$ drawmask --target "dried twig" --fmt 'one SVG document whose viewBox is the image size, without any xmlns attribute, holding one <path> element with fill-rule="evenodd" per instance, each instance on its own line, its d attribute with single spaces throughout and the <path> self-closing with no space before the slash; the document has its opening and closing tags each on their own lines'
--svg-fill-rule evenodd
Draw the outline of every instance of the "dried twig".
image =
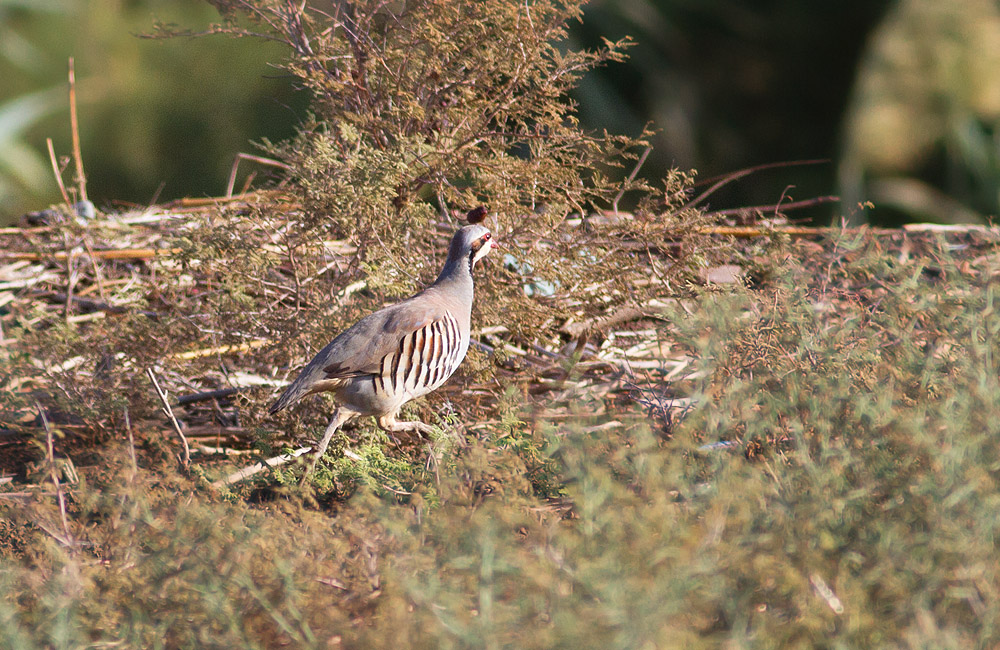
<svg viewBox="0 0 1000 650">
<path fill-rule="evenodd" d="M 118 305 L 113 305 L 103 301 L 91 299 L 56 291 L 51 292 L 43 291 L 36 291 L 32 294 L 41 298 L 50 298 L 54 300 L 63 301 L 69 300 L 77 304 L 81 308 L 92 311 L 101 311 L 113 314 L 121 314 L 133 311 L 130 307 Z M 136 312 L 151 318 L 159 318 L 160 314 L 156 312 L 148 310 L 136 310 Z"/>
<path fill-rule="evenodd" d="M 80 201 L 87 201 L 86 180 L 83 166 L 80 142 L 75 83 L 74 57 L 70 57 L 68 74 L 69 84 L 70 119 L 71 125 L 73 154 L 75 167 L 74 180 L 78 188 Z"/>
<path fill-rule="evenodd" d="M 130 459 L 131 463 L 131 470 L 130 483 L 133 482 L 137 474 L 137 462 L 134 439 L 129 413 L 127 404 L 124 408 L 124 423 L 128 434 Z"/>
<path fill-rule="evenodd" d="M 255 340 L 246 343 L 227 345 L 204 349 L 195 350 L 167 355 L 166 359 L 175 360 L 189 360 L 230 353 L 235 352 L 244 352 L 263 347 L 271 343 L 269 340 Z"/>
<path fill-rule="evenodd" d="M 74 291 L 77 280 L 76 263 L 77 257 L 71 248 L 67 234 L 63 232 L 64 245 L 66 249 L 66 264 L 67 276 L 64 307 L 64 316 L 68 324 L 72 313 L 72 304 L 74 296 Z"/>
<path fill-rule="evenodd" d="M 764 237 L 779 235 L 806 237 L 816 237 L 827 236 L 840 232 L 851 232 L 837 227 L 782 226 L 769 227 L 765 226 L 709 226 L 696 229 L 699 234 L 726 236 L 743 238 Z M 898 234 L 902 231 L 896 229 L 886 229 L 870 228 L 866 231 L 873 235 L 891 235 Z"/>
<path fill-rule="evenodd" d="M 709 188 L 681 207 L 677 212 L 692 208 L 701 203 L 720 188 L 730 183 L 743 178 L 759 171 L 782 167 L 811 165 L 829 163 L 828 159 L 815 159 L 813 160 L 788 161 L 764 164 L 740 170 L 717 177 L 710 178 L 696 183 L 696 187 L 708 183 L 713 183 Z"/>
<path fill-rule="evenodd" d="M 92 257 L 96 259 L 109 260 L 136 260 L 149 259 L 161 256 L 168 256 L 180 253 L 183 249 L 177 248 L 163 249 L 141 248 L 131 249 L 99 250 L 93 251 Z M 51 253 L 19 252 L 12 252 L 0 251 L 0 260 L 33 261 L 40 261 L 50 259 L 58 261 L 66 260 L 69 256 L 66 251 L 55 251 Z"/>
<path fill-rule="evenodd" d="M 811 207 L 818 205 L 830 203 L 835 203 L 840 201 L 840 197 L 831 195 L 827 195 L 799 201 L 761 206 L 744 207 L 707 212 L 705 216 L 714 217 L 760 213 L 773 213 L 782 212 Z"/>
<path fill-rule="evenodd" d="M 69 207 L 71 204 L 59 167 L 57 158 L 54 151 L 53 143 L 51 138 L 46 138 L 47 147 L 55 178 L 65 204 Z"/>
<path fill-rule="evenodd" d="M 218 488 L 235 483 L 239 482 L 264 470 L 269 467 L 275 467 L 286 463 L 312 450 L 311 446 L 297 449 L 290 453 L 271 458 L 244 468 L 212 483 L 213 487 Z"/>
<path fill-rule="evenodd" d="M 163 405 L 163 413 L 168 416 L 172 424 L 182 443 L 184 452 L 183 455 L 182 464 L 185 469 L 190 465 L 190 448 L 187 440 L 183 432 L 170 407 L 166 393 L 161 389 L 158 383 L 154 372 L 152 368 L 147 368 L 146 372 L 149 377 L 160 400 Z"/>
<path fill-rule="evenodd" d="M 46 233 L 56 229 L 56 226 L 52 225 L 48 225 L 44 226 L 26 227 L 17 226 L 0 228 L 0 236 L 13 235 L 28 235 L 42 233 Z"/>
<path fill-rule="evenodd" d="M 618 205 L 620 200 L 624 195 L 628 187 L 634 180 L 639 171 L 643 165 L 652 149 L 652 147 L 647 146 L 639 158 L 631 173 L 623 183 L 621 188 L 614 199 L 611 207 L 616 215 L 618 212 Z"/>
<path fill-rule="evenodd" d="M 244 153 L 237 153 L 233 163 L 228 181 L 225 195 L 227 199 L 232 198 L 235 184 L 238 166 L 241 160 L 245 160 L 261 164 L 273 166 L 287 171 L 291 169 L 289 165 L 273 159 Z"/>
<path fill-rule="evenodd" d="M 102 299 L 106 299 L 106 295 L 105 291 L 103 273 L 101 266 L 94 257 L 94 251 L 90 243 L 89 238 L 85 236 L 83 242 L 86 249 L 94 272 L 94 276 L 98 292 Z"/>
<path fill-rule="evenodd" d="M 57 535 L 43 526 L 52 536 L 66 546 L 71 548 L 75 547 L 75 540 L 70 529 L 66 509 L 65 496 L 59 479 L 58 472 L 54 457 L 54 451 L 53 434 L 50 424 L 40 403 L 36 399 L 36 404 L 46 435 L 46 458 L 52 483 L 55 489 L 55 493 L 60 510 L 62 529 L 62 535 Z"/>
<path fill-rule="evenodd" d="M 902 225 L 902 230 L 906 232 L 917 233 L 959 233 L 964 234 L 973 232 L 983 234 L 990 234 L 995 235 L 1000 234 L 1000 229 L 996 226 L 992 225 L 974 224 L 948 224 L 926 223 L 912 223 Z"/>
<path fill-rule="evenodd" d="M 185 197 L 162 204 L 164 209 L 191 208 L 201 208 L 232 203 L 247 202 L 254 200 L 267 201 L 267 200 L 283 202 L 284 195 L 273 191 L 256 190 L 252 192 L 230 196 L 222 197 Z M 296 208 L 298 204 L 289 204 L 289 209 Z"/>
<path fill-rule="evenodd" d="M 181 396 L 176 399 L 179 406 L 184 405 L 221 398 L 228 397 L 243 391 L 249 390 L 252 386 L 245 386 L 241 387 L 233 387 L 207 391 Z"/>
<path fill-rule="evenodd" d="M 622 323 L 641 318 L 644 316 L 644 312 L 637 308 L 629 306 L 623 306 L 611 314 L 591 319 L 577 323 L 571 323 L 564 326 L 561 330 L 572 337 L 576 338 L 592 330 L 606 330 Z"/>
</svg>

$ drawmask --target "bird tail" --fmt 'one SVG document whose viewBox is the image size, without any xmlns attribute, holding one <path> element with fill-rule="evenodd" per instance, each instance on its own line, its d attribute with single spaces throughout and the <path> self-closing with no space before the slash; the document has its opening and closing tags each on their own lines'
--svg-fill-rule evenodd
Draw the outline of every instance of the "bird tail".
<svg viewBox="0 0 1000 650">
<path fill-rule="evenodd" d="M 310 364 L 284 391 L 281 395 L 269 408 L 269 414 L 273 415 L 286 408 L 303 397 L 315 392 L 335 389 L 341 385 L 343 378 L 324 378 L 324 371 L 317 365 Z"/>
<path fill-rule="evenodd" d="M 297 380 L 289 385 L 277 400 L 269 407 L 268 411 L 270 415 L 274 415 L 287 407 L 302 397 L 307 391 L 302 388 L 300 382 Z"/>
</svg>

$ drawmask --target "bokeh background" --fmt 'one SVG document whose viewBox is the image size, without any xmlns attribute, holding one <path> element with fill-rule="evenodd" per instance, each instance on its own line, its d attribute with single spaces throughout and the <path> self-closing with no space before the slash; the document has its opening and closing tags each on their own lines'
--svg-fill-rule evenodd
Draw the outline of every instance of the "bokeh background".
<svg viewBox="0 0 1000 650">
<path fill-rule="evenodd" d="M 797 0 L 596 0 L 587 5 L 583 22 L 574 26 L 570 46 L 595 47 L 605 38 L 634 37 L 630 60 L 586 76 L 577 93 L 581 118 L 591 128 L 636 135 L 647 122 L 657 128 L 653 152 L 641 172 L 654 180 L 671 167 L 694 168 L 702 180 L 763 163 L 825 158 L 829 163 L 763 170 L 711 196 L 711 208 L 724 209 L 837 194 L 844 198 L 839 206 L 820 206 L 792 215 L 819 223 L 846 221 L 896 224 L 907 221 L 987 222 L 1000 210 L 1000 4 L 995 0 L 844 0 L 838 3 L 804 3 Z M 76 57 L 82 145 L 90 198 L 104 208 L 223 193 L 235 154 L 261 152 L 253 143 L 286 139 L 308 110 L 308 100 L 275 65 L 284 53 L 266 42 L 222 37 L 158 39 L 140 38 L 160 23 L 200 32 L 219 17 L 203 0 L 0 0 L 0 224 L 60 200 L 44 141 L 50 136 L 60 157 L 71 153 L 66 80 L 67 57 Z M 268 174 L 273 170 L 244 163 L 240 169 Z"/>
</svg>

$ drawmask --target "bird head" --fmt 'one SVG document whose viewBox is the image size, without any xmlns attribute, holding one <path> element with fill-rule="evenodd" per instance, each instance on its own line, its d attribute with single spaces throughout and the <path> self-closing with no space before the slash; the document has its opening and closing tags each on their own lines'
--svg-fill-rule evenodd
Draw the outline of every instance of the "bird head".
<svg viewBox="0 0 1000 650">
<path fill-rule="evenodd" d="M 476 264 L 493 250 L 499 246 L 489 229 L 479 224 L 474 224 L 461 228 L 453 238 L 449 253 L 449 258 L 454 256 L 468 259 L 470 271 Z"/>
</svg>

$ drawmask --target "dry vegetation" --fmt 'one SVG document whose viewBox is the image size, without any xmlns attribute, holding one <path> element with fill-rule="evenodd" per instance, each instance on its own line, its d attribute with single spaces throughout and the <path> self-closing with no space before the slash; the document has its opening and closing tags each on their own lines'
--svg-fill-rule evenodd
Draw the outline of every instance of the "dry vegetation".
<svg viewBox="0 0 1000 650">
<path fill-rule="evenodd" d="M 376 284 L 378 275 L 400 282 L 427 281 L 439 265 L 457 220 L 442 221 L 429 237 L 425 267 L 415 278 L 377 268 L 366 274 L 360 247 L 350 239 L 321 240 L 289 249 L 287 232 L 303 209 L 274 191 L 229 199 L 193 201 L 104 217 L 95 221 L 5 230 L 0 279 L 5 305 L 4 332 L 7 384 L 3 471 L 25 475 L 27 464 L 44 456 L 44 450 L 24 443 L 45 436 L 41 413 L 64 434 L 58 448 L 65 454 L 94 453 L 103 443 L 132 434 L 171 443 L 183 437 L 197 472 L 211 474 L 220 461 L 244 463 L 252 449 L 273 454 L 298 445 L 321 426 L 328 410 L 319 397 L 304 403 L 290 417 L 266 418 L 265 408 L 292 372 L 336 332 L 395 295 Z M 556 414 L 572 395 L 588 393 L 599 399 L 610 390 L 629 392 L 620 375 L 627 358 L 619 348 L 600 349 L 610 331 L 623 324 L 636 323 L 663 310 L 672 289 L 653 275 L 658 269 L 677 279 L 677 257 L 663 254 L 670 248 L 621 241 L 630 256 L 657 260 L 642 273 L 632 273 L 629 295 L 608 287 L 624 284 L 618 275 L 585 284 L 583 277 L 564 289 L 557 280 L 517 272 L 524 262 L 493 260 L 480 272 L 474 348 L 459 377 L 418 407 L 423 418 L 442 426 L 441 446 L 467 435 L 491 436 L 512 426 L 503 419 L 530 401 L 548 404 L 542 415 Z M 569 220 L 548 238 L 617 241 L 611 230 L 634 215 L 609 215 Z M 640 335 L 628 343 L 631 363 L 651 362 L 660 350 Z M 392 452 L 411 461 L 425 462 L 427 451 L 414 441 Z M 341 498 L 353 492 L 358 477 L 351 467 L 342 468 L 352 479 L 332 487 Z M 170 395 L 171 413 L 183 425 L 179 436 L 163 409 L 159 391 Z M 517 236 L 506 235 L 503 251 L 518 251 Z M 384 488 L 406 493 L 393 474 Z M 445 449 L 436 449 L 429 461 L 438 462 Z M 389 441 L 375 437 L 379 448 Z"/>
<path fill-rule="evenodd" d="M 753 226 L 758 237 L 738 241 L 693 205 L 690 179 L 677 173 L 655 190 L 633 180 L 613 184 L 595 170 L 636 165 L 643 142 L 578 132 L 565 92 L 584 69 L 620 54 L 564 52 L 554 45 L 578 10 L 555 3 L 343 3 L 335 15 L 264 1 L 218 3 L 234 19 L 219 31 L 262 30 L 292 46 L 288 67 L 317 97 L 315 120 L 291 143 L 267 147 L 290 168 L 286 179 L 268 191 L 111 214 L 84 223 L 54 211 L 49 224 L 0 231 L 0 646 L 5 647 L 603 647 L 985 647 L 998 642 L 997 508 L 1000 504 L 997 231 L 829 233 L 822 238 L 792 239 L 790 229 Z M 441 431 L 429 439 L 390 440 L 363 422 L 336 438 L 309 495 L 294 487 L 298 466 L 291 461 L 232 485 L 212 485 L 233 469 L 295 449 L 321 430 L 328 407 L 313 397 L 276 420 L 263 416 L 277 386 L 333 334 L 359 317 L 433 279 L 463 207 L 490 204 L 505 253 L 478 270 L 473 352 L 448 386 L 410 408 Z M 628 213 L 612 209 L 624 192 L 637 207 Z"/>
<path fill-rule="evenodd" d="M 222 495 L 207 485 L 227 462 L 208 447 L 273 447 L 273 438 L 292 435 L 279 423 L 222 427 L 210 417 L 253 419 L 255 395 L 182 405 L 175 388 L 208 380 L 180 374 L 196 357 L 156 366 L 194 451 L 190 473 L 177 473 L 178 445 L 165 418 L 135 419 L 130 430 L 106 428 L 100 442 L 83 423 L 49 423 L 57 451 L 47 456 L 45 425 L 38 420 L 5 430 L 5 448 L 33 454 L 4 495 L 4 588 L 10 599 L 0 601 L 5 645 L 69 647 L 82 639 L 141 647 L 395 646 L 450 647 L 579 645 L 583 647 L 714 647 L 728 641 L 756 647 L 817 647 L 834 639 L 845 646 L 968 647 L 996 642 L 998 457 L 997 284 L 1000 266 L 994 230 L 953 233 L 848 233 L 816 241 L 750 240 L 732 258 L 754 272 L 750 288 L 699 289 L 658 309 L 658 316 L 617 325 L 593 350 L 555 364 L 545 352 L 512 355 L 478 383 L 469 375 L 421 409 L 442 417 L 442 437 L 402 448 L 357 429 L 331 457 L 321 508 L 302 502 L 296 489 L 273 489 L 282 473 Z M 7 303 L 32 308 L 54 325 L 65 321 L 65 301 L 46 294 Z M 262 348 L 249 355 L 215 348 L 213 357 L 250 376 Z M 151 384 L 136 370 L 134 407 L 159 408 Z M 38 372 L 27 385 L 40 401 L 60 385 Z M 122 316 L 91 306 L 91 321 L 73 323 L 74 332 Z M 116 265 L 160 265 L 117 261 L 104 267 L 108 292 Z M 313 405 L 297 415 L 321 423 Z M 215 426 L 215 436 L 199 437 L 198 426 Z"/>
</svg>

